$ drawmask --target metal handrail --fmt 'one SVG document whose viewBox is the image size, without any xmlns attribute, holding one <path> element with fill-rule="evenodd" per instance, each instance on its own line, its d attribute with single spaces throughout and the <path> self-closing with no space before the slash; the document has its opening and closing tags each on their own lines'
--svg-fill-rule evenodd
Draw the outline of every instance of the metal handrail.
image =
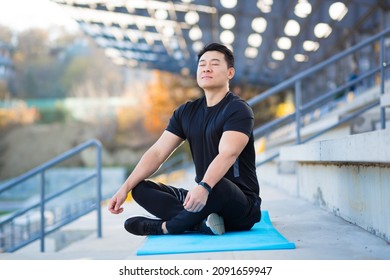
<svg viewBox="0 0 390 280">
<path fill-rule="evenodd" d="M 295 92 L 295 112 L 286 116 L 272 120 L 265 124 L 254 129 L 254 137 L 257 139 L 263 136 L 281 126 L 295 122 L 296 124 L 296 144 L 301 144 L 313 139 L 313 136 L 304 140 L 301 139 L 300 131 L 302 126 L 301 117 L 304 114 L 316 108 L 320 108 L 330 98 L 339 92 L 344 90 L 353 85 L 356 85 L 380 72 L 380 95 L 384 95 L 385 69 L 388 65 L 385 61 L 384 52 L 384 40 L 385 36 L 390 34 L 390 27 L 375 35 L 355 45 L 304 71 L 303 71 L 281 83 L 248 100 L 248 104 L 253 107 L 271 96 L 277 95 L 288 89 L 294 88 Z M 373 69 L 369 70 L 365 73 L 361 73 L 358 78 L 351 81 L 346 82 L 335 89 L 328 91 L 306 104 L 301 105 L 302 95 L 301 89 L 302 87 L 302 81 L 306 78 L 318 72 L 328 66 L 339 61 L 344 58 L 378 41 L 380 42 L 380 50 L 379 65 Z M 352 114 L 353 118 L 344 118 L 339 120 L 337 124 L 332 126 L 333 128 L 342 124 L 362 114 L 368 110 L 380 104 L 378 101 L 374 104 L 369 104 L 357 113 Z M 381 130 L 386 128 L 386 121 L 385 109 L 381 108 L 380 116 Z M 279 156 L 279 152 L 270 156 L 261 162 L 257 163 L 257 167 L 274 159 Z M 329 127 L 317 132 L 316 137 L 328 131 Z"/>
<path fill-rule="evenodd" d="M 73 148 L 37 167 L 0 185 L 0 194 L 17 186 L 21 183 L 37 175 L 41 175 L 40 201 L 32 204 L 25 208 L 19 210 L 4 219 L 0 221 L 0 230 L 3 225 L 11 222 L 31 210 L 37 207 L 40 207 L 40 230 L 39 235 L 31 237 L 29 240 L 21 242 L 5 250 L 8 252 L 13 252 L 39 239 L 40 239 L 40 248 L 41 252 L 45 252 L 45 237 L 49 234 L 80 217 L 94 210 L 97 210 L 97 232 L 98 238 L 102 238 L 102 223 L 101 204 L 102 198 L 101 181 L 101 167 L 102 145 L 99 140 L 92 139 L 81 144 Z M 78 213 L 76 216 L 69 220 L 63 222 L 49 229 L 46 229 L 45 220 L 45 207 L 46 203 L 64 194 L 68 193 L 80 185 L 95 178 L 97 190 L 96 202 L 93 208 Z M 47 196 L 45 193 L 45 171 L 50 168 L 62 162 L 92 146 L 96 147 L 96 171 L 95 173 L 84 178 L 61 190 Z"/>
</svg>

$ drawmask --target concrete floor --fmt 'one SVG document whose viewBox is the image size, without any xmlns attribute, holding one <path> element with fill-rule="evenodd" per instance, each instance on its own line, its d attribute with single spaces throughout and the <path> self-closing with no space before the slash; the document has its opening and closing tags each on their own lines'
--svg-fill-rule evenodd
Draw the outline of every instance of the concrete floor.
<svg viewBox="0 0 390 280">
<path fill-rule="evenodd" d="M 0 259 L 7 260 L 151 260 L 155 259 L 164 260 L 280 260 L 390 260 L 390 246 L 387 242 L 356 226 L 303 200 L 290 195 L 282 190 L 263 185 L 261 189 L 261 196 L 263 200 L 262 209 L 268 210 L 272 222 L 275 228 L 290 241 L 295 243 L 297 249 L 289 250 L 238 251 L 207 253 L 161 255 L 145 256 L 137 256 L 136 252 L 144 240 L 144 237 L 130 235 L 123 228 L 123 222 L 128 217 L 146 212 L 133 202 L 126 203 L 124 213 L 117 215 L 110 214 L 107 210 L 106 202 L 103 207 L 103 238 L 97 238 L 96 231 L 80 241 L 76 242 L 57 252 L 50 252 L 50 240 L 47 241 L 47 252 L 40 254 L 38 241 L 16 252 L 0 254 Z M 96 230 L 96 213 L 92 213 L 65 227 L 67 230 Z M 192 184 L 192 174 L 188 174 L 175 183 L 182 186 Z"/>
</svg>

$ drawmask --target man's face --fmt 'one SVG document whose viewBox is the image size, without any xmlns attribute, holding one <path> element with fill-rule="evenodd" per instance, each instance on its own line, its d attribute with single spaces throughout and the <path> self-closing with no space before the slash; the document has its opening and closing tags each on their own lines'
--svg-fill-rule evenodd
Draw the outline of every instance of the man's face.
<svg viewBox="0 0 390 280">
<path fill-rule="evenodd" d="M 234 75 L 234 68 L 232 67 L 228 68 L 225 58 L 223 53 L 216 51 L 208 51 L 203 54 L 199 60 L 198 64 L 197 73 L 197 81 L 199 86 L 204 89 L 212 89 L 224 87 L 228 85 L 229 81 Z"/>
</svg>

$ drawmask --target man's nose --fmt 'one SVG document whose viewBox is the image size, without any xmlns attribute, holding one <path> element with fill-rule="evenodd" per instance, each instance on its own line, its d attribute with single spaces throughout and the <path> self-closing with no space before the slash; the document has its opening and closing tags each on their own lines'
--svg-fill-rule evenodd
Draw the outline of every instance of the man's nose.
<svg viewBox="0 0 390 280">
<path fill-rule="evenodd" d="M 203 68 L 203 72 L 210 72 L 211 70 L 212 69 L 208 66 L 210 65 L 207 65 Z"/>
</svg>

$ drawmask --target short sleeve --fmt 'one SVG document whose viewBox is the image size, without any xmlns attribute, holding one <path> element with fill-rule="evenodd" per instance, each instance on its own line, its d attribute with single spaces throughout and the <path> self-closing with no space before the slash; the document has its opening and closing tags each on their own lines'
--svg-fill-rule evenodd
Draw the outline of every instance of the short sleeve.
<svg viewBox="0 0 390 280">
<path fill-rule="evenodd" d="M 223 130 L 226 131 L 236 131 L 241 132 L 245 134 L 249 137 L 253 131 L 254 121 L 254 116 L 253 112 L 251 108 L 245 101 L 241 100 L 232 102 L 229 106 L 226 111 L 226 121 Z"/>
<path fill-rule="evenodd" d="M 185 134 L 183 130 L 182 121 L 182 117 L 185 106 L 185 104 L 182 105 L 176 109 L 170 119 L 167 127 L 166 130 L 185 140 L 186 138 Z"/>
</svg>

